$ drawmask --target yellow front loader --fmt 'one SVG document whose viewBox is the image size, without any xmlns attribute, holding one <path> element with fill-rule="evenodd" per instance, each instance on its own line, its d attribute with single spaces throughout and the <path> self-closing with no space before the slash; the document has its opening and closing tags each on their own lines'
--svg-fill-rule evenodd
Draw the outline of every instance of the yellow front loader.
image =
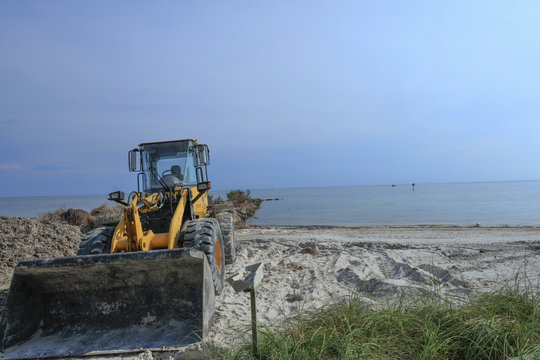
<svg viewBox="0 0 540 360">
<path fill-rule="evenodd" d="M 129 170 L 137 173 L 137 191 L 129 194 L 127 200 L 120 191 L 109 194 L 109 199 L 125 205 L 123 217 L 118 223 L 105 225 L 89 232 L 83 237 L 76 257 L 21 261 L 15 269 L 5 308 L 0 321 L 0 359 L 32 359 L 81 355 L 118 353 L 183 346 L 205 338 L 210 328 L 214 313 L 214 295 L 220 293 L 224 284 L 225 264 L 234 262 L 236 254 L 232 216 L 228 212 L 212 218 L 207 195 L 210 184 L 207 175 L 209 151 L 207 146 L 199 144 L 193 139 L 145 143 L 128 153 Z"/>
</svg>

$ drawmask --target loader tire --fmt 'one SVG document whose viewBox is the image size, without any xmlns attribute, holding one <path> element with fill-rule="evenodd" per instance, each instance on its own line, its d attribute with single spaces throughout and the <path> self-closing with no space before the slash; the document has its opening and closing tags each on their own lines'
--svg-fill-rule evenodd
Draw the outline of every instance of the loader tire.
<svg viewBox="0 0 540 360">
<path fill-rule="evenodd" d="M 236 257 L 236 244 L 234 234 L 234 223 L 233 219 L 232 214 L 225 212 L 221 213 L 218 213 L 216 217 L 220 227 L 223 239 L 224 247 L 225 260 L 225 264 L 234 264 Z"/>
<path fill-rule="evenodd" d="M 190 220 L 186 222 L 183 240 L 183 247 L 189 247 L 205 252 L 211 270 L 215 293 L 220 294 L 224 286 L 225 268 L 224 248 L 223 244 L 222 235 L 219 225 L 216 219 L 210 218 L 204 218 L 200 219 Z"/>
<path fill-rule="evenodd" d="M 77 255 L 94 255 L 105 254 L 110 253 L 110 249 L 112 237 L 115 229 L 112 225 L 107 227 L 102 227 L 94 229 L 86 233 L 80 242 L 78 252 L 77 250 Z"/>
</svg>

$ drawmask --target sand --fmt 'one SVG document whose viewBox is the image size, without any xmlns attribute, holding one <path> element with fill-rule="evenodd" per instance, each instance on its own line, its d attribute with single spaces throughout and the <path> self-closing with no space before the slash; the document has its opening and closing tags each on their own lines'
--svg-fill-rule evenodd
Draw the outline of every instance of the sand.
<svg viewBox="0 0 540 360">
<path fill-rule="evenodd" d="M 236 231 L 239 249 L 236 263 L 226 270 L 233 273 L 248 264 L 264 262 L 264 279 L 257 293 L 258 318 L 261 323 L 270 326 L 301 311 L 312 310 L 345 299 L 358 290 L 363 301 L 370 303 L 382 302 L 409 293 L 434 290 L 456 298 L 464 298 L 472 291 L 488 291 L 520 275 L 527 274 L 528 280 L 537 284 L 540 279 L 540 228 L 480 228 L 397 226 L 398 227 L 320 228 L 307 227 L 297 228 L 255 228 Z M 220 344 L 227 344 L 240 327 L 248 330 L 250 317 L 249 296 L 245 294 L 237 294 L 227 285 L 222 295 L 216 299 L 217 317 L 210 340 Z"/>
<path fill-rule="evenodd" d="M 254 227 L 237 231 L 238 256 L 235 264 L 227 266 L 227 272 L 231 274 L 250 264 L 264 262 L 264 278 L 257 292 L 258 319 L 261 325 L 277 326 L 283 319 L 345 299 L 356 293 L 366 303 L 378 304 L 401 295 L 434 290 L 459 300 L 476 291 L 489 291 L 520 275 L 527 275 L 527 281 L 537 284 L 540 280 L 540 229 L 524 227 L 496 228 L 471 228 L 424 226 L 380 226 L 355 228 L 335 227 Z M 222 294 L 216 297 L 216 316 L 212 331 L 206 341 L 220 346 L 228 346 L 250 331 L 250 309 L 249 294 L 236 292 L 227 283 Z M 197 353 L 166 352 L 162 353 L 143 352 L 139 354 L 111 357 L 94 357 L 94 359 L 167 359 L 198 358 Z"/>
</svg>

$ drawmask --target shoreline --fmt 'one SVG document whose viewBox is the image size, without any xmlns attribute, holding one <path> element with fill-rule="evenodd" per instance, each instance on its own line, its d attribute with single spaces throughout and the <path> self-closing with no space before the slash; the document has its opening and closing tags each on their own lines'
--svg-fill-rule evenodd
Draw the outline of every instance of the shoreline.
<svg viewBox="0 0 540 360">
<path fill-rule="evenodd" d="M 241 229 L 266 229 L 273 228 L 296 229 L 305 229 L 309 230 L 324 229 L 359 229 L 382 228 L 411 228 L 426 229 L 430 228 L 439 229 L 451 228 L 462 229 L 521 229 L 536 229 L 540 230 L 540 225 L 483 225 L 479 224 L 471 225 L 434 224 L 380 224 L 372 225 L 368 224 L 362 225 L 319 225 L 315 224 L 309 225 L 299 225 L 279 224 L 263 225 L 244 223 Z M 12 216 L 0 214 L 0 219 L 21 219 L 42 221 L 44 216 L 48 213 L 37 216 L 28 217 L 26 216 Z"/>
<path fill-rule="evenodd" d="M 490 225 L 472 224 L 466 225 L 444 224 L 369 224 L 347 225 L 329 225 L 313 224 L 309 225 L 273 224 L 269 224 L 263 225 L 246 223 L 244 228 L 303 228 L 307 229 L 330 228 L 350 228 L 354 229 L 371 228 L 523 228 L 540 229 L 540 225 Z M 53 211 L 35 216 L 13 216 L 0 214 L 0 218 L 7 219 L 15 218 L 13 219 L 42 220 L 46 215 L 53 212 Z M 82 209 L 74 209 L 78 211 Z"/>
<path fill-rule="evenodd" d="M 540 230 L 540 225 L 485 225 L 487 226 L 479 225 L 457 225 L 435 224 L 391 224 L 369 225 L 267 225 L 247 224 L 247 228 L 261 229 L 268 228 L 280 228 L 303 229 L 338 229 L 342 228 L 353 229 L 386 228 L 418 228 L 422 229 L 429 228 L 448 228 L 467 229 L 472 228 L 493 229 L 518 228 L 536 229 Z"/>
</svg>

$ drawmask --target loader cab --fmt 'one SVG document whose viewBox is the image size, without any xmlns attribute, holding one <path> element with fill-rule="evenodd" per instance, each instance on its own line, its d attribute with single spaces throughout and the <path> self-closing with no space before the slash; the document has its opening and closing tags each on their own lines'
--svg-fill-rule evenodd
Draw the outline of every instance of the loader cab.
<svg viewBox="0 0 540 360">
<path fill-rule="evenodd" d="M 131 150 L 129 154 L 130 171 L 135 171 L 139 172 L 138 181 L 139 192 L 142 184 L 142 190 L 149 193 L 153 193 L 165 190 L 168 191 L 173 191 L 179 187 L 193 187 L 197 186 L 199 190 L 207 190 L 210 186 L 207 175 L 207 166 L 209 163 L 209 151 L 206 145 L 197 144 L 196 140 L 192 139 L 183 140 L 140 144 L 138 149 Z"/>
</svg>

